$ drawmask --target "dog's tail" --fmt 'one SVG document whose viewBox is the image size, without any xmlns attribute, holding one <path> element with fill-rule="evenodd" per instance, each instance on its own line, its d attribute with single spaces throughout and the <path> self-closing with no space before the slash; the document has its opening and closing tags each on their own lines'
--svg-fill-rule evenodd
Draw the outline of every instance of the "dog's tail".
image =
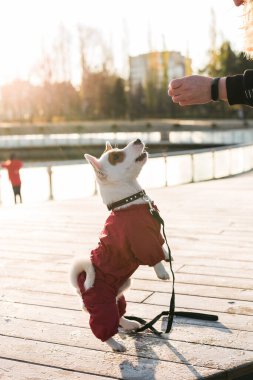
<svg viewBox="0 0 253 380">
<path fill-rule="evenodd" d="M 70 281 L 73 286 L 79 292 L 78 280 L 78 276 L 81 272 L 85 272 L 86 274 L 86 278 L 84 283 L 84 287 L 86 291 L 87 290 L 93 286 L 95 279 L 95 271 L 90 259 L 81 258 L 77 258 L 73 263 L 70 270 Z"/>
</svg>

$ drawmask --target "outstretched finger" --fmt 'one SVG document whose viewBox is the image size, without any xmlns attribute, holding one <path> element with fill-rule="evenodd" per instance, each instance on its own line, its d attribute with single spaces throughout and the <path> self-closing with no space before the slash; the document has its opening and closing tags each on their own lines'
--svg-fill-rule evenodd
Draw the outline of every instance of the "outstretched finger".
<svg viewBox="0 0 253 380">
<path fill-rule="evenodd" d="M 169 85 L 169 88 L 174 89 L 172 90 L 180 88 L 182 84 L 182 80 L 178 79 L 175 79 L 171 80 L 171 81 Z"/>
<path fill-rule="evenodd" d="M 168 95 L 172 97 L 173 95 L 173 91 L 169 86 L 168 91 Z"/>
<path fill-rule="evenodd" d="M 175 103 L 179 103 L 183 100 L 181 95 L 175 95 L 173 96 L 172 97 L 172 101 Z"/>
</svg>

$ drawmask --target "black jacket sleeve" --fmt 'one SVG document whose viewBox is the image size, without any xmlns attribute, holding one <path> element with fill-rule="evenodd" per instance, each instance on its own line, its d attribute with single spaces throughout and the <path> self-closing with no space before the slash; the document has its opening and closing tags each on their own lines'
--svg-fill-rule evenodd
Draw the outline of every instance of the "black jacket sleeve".
<svg viewBox="0 0 253 380">
<path fill-rule="evenodd" d="M 248 105 L 253 107 L 253 70 L 247 70 L 242 74 L 227 77 L 226 82 L 227 95 L 228 101 L 230 105 L 241 104 L 243 104 Z"/>
</svg>

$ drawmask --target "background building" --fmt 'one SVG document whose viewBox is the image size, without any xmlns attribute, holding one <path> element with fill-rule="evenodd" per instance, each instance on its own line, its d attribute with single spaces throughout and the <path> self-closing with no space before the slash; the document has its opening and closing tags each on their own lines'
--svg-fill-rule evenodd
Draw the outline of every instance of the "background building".
<svg viewBox="0 0 253 380">
<path fill-rule="evenodd" d="M 161 52 L 152 52 L 132 57 L 129 58 L 130 72 L 130 88 L 133 93 L 139 86 L 146 87 L 147 83 L 150 82 L 154 83 L 159 88 L 163 87 L 163 85 L 167 85 L 170 80 L 179 77 L 187 75 L 191 75 L 192 71 L 191 66 L 191 59 L 182 55 L 180 52 L 172 51 L 165 51 Z"/>
</svg>

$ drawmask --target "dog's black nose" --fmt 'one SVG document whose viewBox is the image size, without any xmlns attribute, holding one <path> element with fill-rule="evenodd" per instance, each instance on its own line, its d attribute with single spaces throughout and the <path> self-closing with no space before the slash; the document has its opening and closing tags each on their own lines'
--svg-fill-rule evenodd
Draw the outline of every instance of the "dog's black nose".
<svg viewBox="0 0 253 380">
<path fill-rule="evenodd" d="M 138 145 L 136 144 L 142 144 L 141 140 L 139 139 L 138 139 L 134 141 L 134 144 Z"/>
</svg>

